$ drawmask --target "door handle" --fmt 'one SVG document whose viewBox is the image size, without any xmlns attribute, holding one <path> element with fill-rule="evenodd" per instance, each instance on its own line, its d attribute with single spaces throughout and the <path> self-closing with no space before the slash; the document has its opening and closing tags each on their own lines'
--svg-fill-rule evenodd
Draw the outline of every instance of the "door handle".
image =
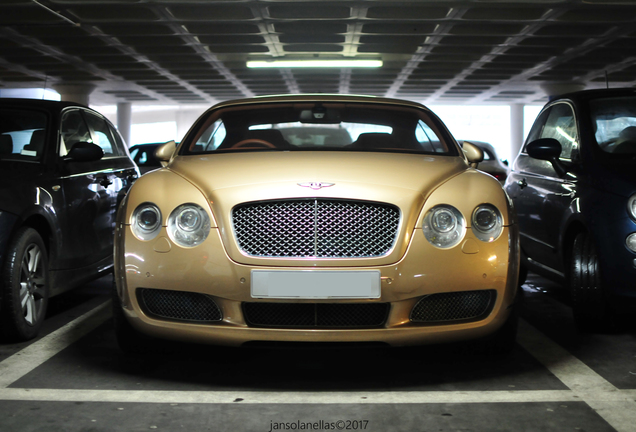
<svg viewBox="0 0 636 432">
<path fill-rule="evenodd" d="M 528 184 L 525 178 L 521 179 L 522 180 L 517 181 L 518 186 L 522 189 L 528 186 Z"/>
</svg>

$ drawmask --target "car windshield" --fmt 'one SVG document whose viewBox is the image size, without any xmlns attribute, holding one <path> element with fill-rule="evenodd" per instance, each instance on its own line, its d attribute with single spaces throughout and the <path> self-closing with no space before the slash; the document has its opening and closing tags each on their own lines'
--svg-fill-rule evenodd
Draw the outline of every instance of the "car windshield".
<svg viewBox="0 0 636 432">
<path fill-rule="evenodd" d="M 604 152 L 618 154 L 636 154 L 636 97 L 631 96 L 627 97 L 622 97 L 604 98 L 592 100 L 590 104 L 593 125 L 596 129 L 595 136 L 597 142 L 599 146 Z"/>
<path fill-rule="evenodd" d="M 37 162 L 41 160 L 44 149 L 46 125 L 46 116 L 44 113 L 19 109 L 10 109 L 2 108 L 0 111 L 0 160 L 28 161 Z"/>
<path fill-rule="evenodd" d="M 449 144 L 447 136 L 438 120 L 429 116 L 426 111 L 412 108 L 377 104 L 347 103 L 308 103 L 304 102 L 249 105 L 228 107 L 213 111 L 200 123 L 198 130 L 189 136 L 182 150 L 182 154 L 192 154 L 254 150 L 303 151 L 307 150 L 392 152 L 438 154 L 457 154 L 455 146 Z"/>
</svg>

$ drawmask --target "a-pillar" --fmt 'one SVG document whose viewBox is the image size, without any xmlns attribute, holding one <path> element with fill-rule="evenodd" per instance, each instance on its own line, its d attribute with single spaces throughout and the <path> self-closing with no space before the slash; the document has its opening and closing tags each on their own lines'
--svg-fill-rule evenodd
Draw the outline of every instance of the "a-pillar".
<svg viewBox="0 0 636 432">
<path fill-rule="evenodd" d="M 185 135 L 194 123 L 199 117 L 207 108 L 207 106 L 203 106 L 200 108 L 185 108 L 177 110 L 175 114 L 175 117 L 177 129 L 177 141 L 180 141 Z"/>
<path fill-rule="evenodd" d="M 524 104 L 510 104 L 510 154 L 511 162 L 516 158 L 523 144 L 524 136 Z"/>
<path fill-rule="evenodd" d="M 89 104 L 89 97 L 92 92 L 95 88 L 95 86 L 91 84 L 58 84 L 53 86 L 53 89 L 59 93 L 62 101 L 67 101 L 79 103 L 88 106 Z"/>
<path fill-rule="evenodd" d="M 117 104 L 117 123 L 116 125 L 119 132 L 122 136 L 126 144 L 130 147 L 131 143 L 132 114 L 131 103 L 127 102 L 122 102 Z"/>
</svg>

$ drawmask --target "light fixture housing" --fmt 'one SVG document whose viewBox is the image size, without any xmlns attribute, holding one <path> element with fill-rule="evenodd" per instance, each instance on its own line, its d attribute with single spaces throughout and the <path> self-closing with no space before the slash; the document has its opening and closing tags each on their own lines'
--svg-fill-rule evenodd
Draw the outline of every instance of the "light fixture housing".
<svg viewBox="0 0 636 432">
<path fill-rule="evenodd" d="M 283 60 L 261 61 L 247 61 L 246 66 L 249 68 L 377 68 L 382 67 L 383 63 L 382 60 L 370 60 L 352 59 L 350 60 Z"/>
</svg>

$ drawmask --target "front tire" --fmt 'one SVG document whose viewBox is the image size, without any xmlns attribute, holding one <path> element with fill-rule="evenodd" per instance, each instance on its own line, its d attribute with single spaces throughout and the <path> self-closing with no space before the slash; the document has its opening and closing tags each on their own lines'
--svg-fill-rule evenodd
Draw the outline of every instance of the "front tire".
<svg viewBox="0 0 636 432">
<path fill-rule="evenodd" d="M 612 310 L 607 300 L 607 295 L 603 286 L 599 267 L 597 251 L 591 237 L 586 233 L 579 233 L 574 240 L 571 257 L 569 284 L 571 296 L 574 320 L 578 329 L 582 331 L 603 331 L 612 328 Z"/>
<path fill-rule="evenodd" d="M 2 332 L 5 337 L 14 341 L 25 341 L 36 337 L 39 332 L 45 317 L 49 296 L 48 257 L 44 243 L 37 231 L 28 227 L 23 227 L 17 231 L 8 248 L 3 270 L 2 287 L 2 306 L 0 310 L 0 315 L 2 322 Z"/>
</svg>

